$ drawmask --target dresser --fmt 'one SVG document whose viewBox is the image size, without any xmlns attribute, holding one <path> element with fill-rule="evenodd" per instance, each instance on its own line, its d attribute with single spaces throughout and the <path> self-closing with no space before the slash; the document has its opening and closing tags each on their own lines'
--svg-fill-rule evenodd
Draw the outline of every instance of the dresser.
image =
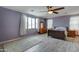
<svg viewBox="0 0 79 59">
<path fill-rule="evenodd" d="M 68 30 L 67 35 L 69 37 L 75 38 L 76 36 L 77 35 L 75 30 Z"/>
</svg>

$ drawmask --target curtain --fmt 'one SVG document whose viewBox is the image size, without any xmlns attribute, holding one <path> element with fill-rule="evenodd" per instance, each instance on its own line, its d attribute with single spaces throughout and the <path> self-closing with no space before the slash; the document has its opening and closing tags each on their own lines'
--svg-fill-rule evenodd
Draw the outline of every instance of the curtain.
<svg viewBox="0 0 79 59">
<path fill-rule="evenodd" d="M 25 21 L 25 15 L 23 14 L 21 15 L 21 19 L 20 30 L 20 35 L 25 35 L 26 33 Z"/>
</svg>

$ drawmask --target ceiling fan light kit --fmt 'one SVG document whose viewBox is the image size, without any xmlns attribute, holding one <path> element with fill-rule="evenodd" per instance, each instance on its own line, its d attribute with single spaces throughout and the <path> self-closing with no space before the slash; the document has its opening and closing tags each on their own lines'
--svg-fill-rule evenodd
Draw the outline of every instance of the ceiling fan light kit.
<svg viewBox="0 0 79 59">
<path fill-rule="evenodd" d="M 53 14 L 53 12 L 52 11 L 48 11 L 48 14 Z"/>
</svg>

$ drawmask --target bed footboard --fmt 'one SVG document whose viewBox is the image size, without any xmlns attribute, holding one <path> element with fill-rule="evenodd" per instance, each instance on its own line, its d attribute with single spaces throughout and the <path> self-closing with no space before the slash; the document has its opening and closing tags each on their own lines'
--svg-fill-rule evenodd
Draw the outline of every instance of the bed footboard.
<svg viewBox="0 0 79 59">
<path fill-rule="evenodd" d="M 48 36 L 50 36 L 54 38 L 65 40 L 66 36 L 65 35 L 65 31 L 60 31 L 52 30 L 48 30 Z"/>
</svg>

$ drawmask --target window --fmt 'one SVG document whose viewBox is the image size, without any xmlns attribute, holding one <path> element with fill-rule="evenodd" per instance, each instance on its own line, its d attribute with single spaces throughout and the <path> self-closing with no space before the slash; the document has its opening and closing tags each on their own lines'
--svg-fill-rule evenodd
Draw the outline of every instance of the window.
<svg viewBox="0 0 79 59">
<path fill-rule="evenodd" d="M 73 16 L 75 17 L 71 17 L 70 20 L 70 30 L 79 30 L 79 16 Z"/>
<path fill-rule="evenodd" d="M 36 29 L 38 29 L 39 25 L 39 20 L 40 19 L 36 18 Z"/>
<path fill-rule="evenodd" d="M 32 17 L 34 18 L 30 17 L 26 16 L 28 15 L 22 14 L 21 18 L 20 31 L 20 35 L 25 35 L 25 34 L 30 32 L 31 30 L 29 29 L 33 29 L 35 33 L 35 31 L 38 31 L 38 23 L 39 25 L 38 20 L 39 22 L 38 18 Z"/>
<path fill-rule="evenodd" d="M 52 19 L 48 19 L 47 22 L 47 28 L 49 29 L 53 28 L 53 20 Z"/>
<path fill-rule="evenodd" d="M 34 30 L 35 26 L 35 18 L 32 18 L 32 27 Z"/>
<path fill-rule="evenodd" d="M 24 26 L 25 24 L 25 29 L 38 29 L 38 23 L 39 25 L 38 20 L 39 22 L 38 18 L 27 17 L 26 15 L 23 15 L 23 19 L 25 23 Z"/>
<path fill-rule="evenodd" d="M 31 21 L 31 17 L 28 17 L 28 29 L 31 29 L 32 26 L 30 25 L 32 24 Z"/>
</svg>

